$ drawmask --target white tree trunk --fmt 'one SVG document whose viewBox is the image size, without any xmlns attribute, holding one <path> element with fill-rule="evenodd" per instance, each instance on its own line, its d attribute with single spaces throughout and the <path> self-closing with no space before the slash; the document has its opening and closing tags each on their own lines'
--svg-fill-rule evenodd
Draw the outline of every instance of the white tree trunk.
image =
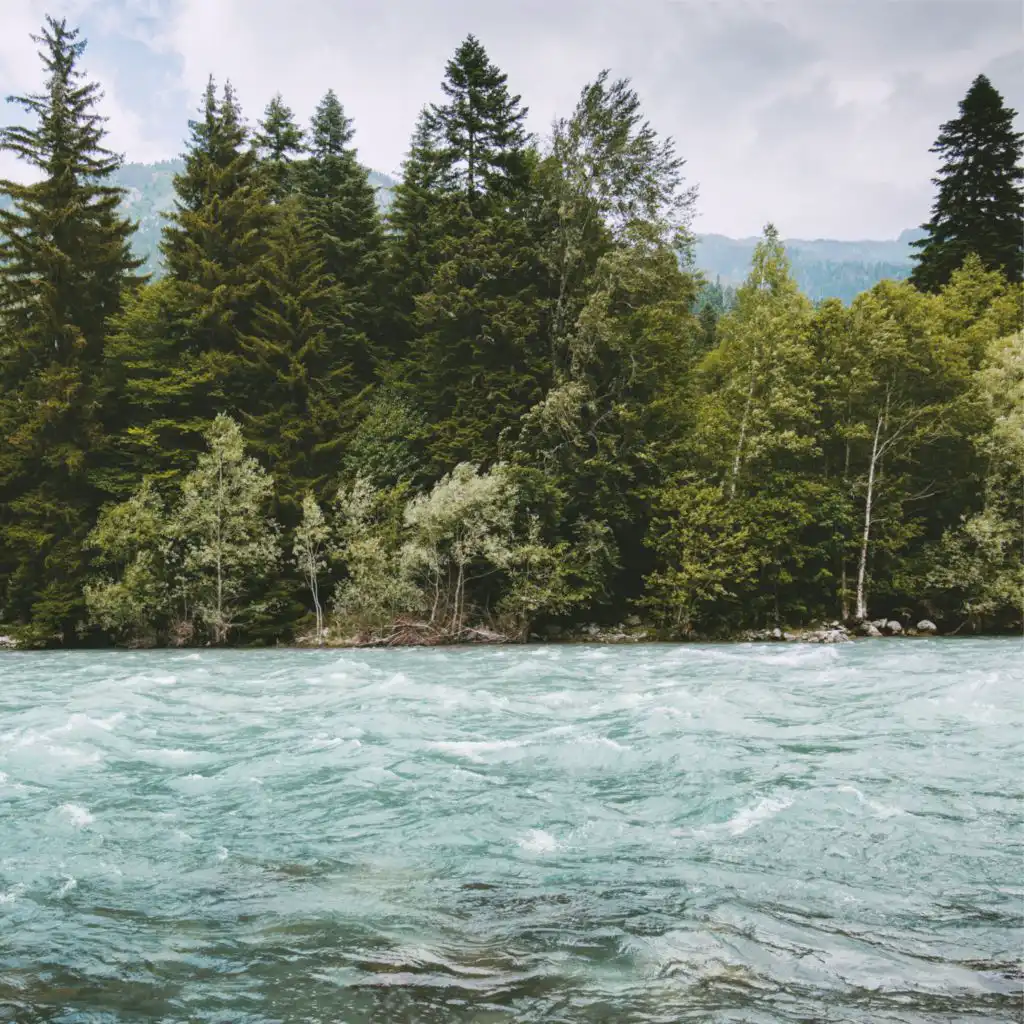
<svg viewBox="0 0 1024 1024">
<path fill-rule="evenodd" d="M 738 480 L 742 462 L 742 457 L 748 422 L 752 404 L 756 379 L 756 371 L 753 367 L 744 410 L 740 425 L 740 429 L 733 466 L 730 493 L 730 497 L 735 498 Z"/>
<path fill-rule="evenodd" d="M 885 416 L 884 412 L 879 412 L 870 460 L 861 548 L 858 569 L 856 600 L 856 617 L 863 620 L 867 618 L 867 594 L 866 571 L 869 548 L 876 471 L 881 452 L 880 441 Z"/>
<path fill-rule="evenodd" d="M 850 609 L 845 542 L 845 538 L 840 551 L 841 567 L 840 599 L 841 605 L 841 617 L 844 621 L 850 618 Z M 843 479 L 844 494 L 848 491 L 849 483 L 850 449 L 851 449 L 850 440 L 846 440 Z"/>
<path fill-rule="evenodd" d="M 323 636 L 323 620 L 322 607 L 319 600 L 318 573 L 316 567 L 316 558 L 315 553 L 311 552 L 309 558 L 309 577 L 311 593 L 315 609 L 316 623 L 316 637 L 318 644 Z"/>
<path fill-rule="evenodd" d="M 223 458 L 218 461 L 218 485 L 216 527 L 216 563 L 217 585 L 216 610 L 215 640 L 219 644 L 224 638 L 223 587 L 223 554 L 222 531 L 223 503 Z"/>
</svg>

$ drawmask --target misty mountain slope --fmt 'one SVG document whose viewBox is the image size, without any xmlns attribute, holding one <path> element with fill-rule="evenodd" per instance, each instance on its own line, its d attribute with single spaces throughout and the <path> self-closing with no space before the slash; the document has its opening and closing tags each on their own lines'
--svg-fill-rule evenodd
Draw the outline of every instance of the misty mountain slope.
<svg viewBox="0 0 1024 1024">
<path fill-rule="evenodd" d="M 913 266 L 911 242 L 923 235 L 919 229 L 904 230 L 897 240 L 867 240 L 845 241 L 826 239 L 786 239 L 785 243 L 795 279 L 802 290 L 813 300 L 835 297 L 847 302 L 884 278 L 902 279 L 908 277 Z M 734 239 L 718 234 L 697 235 L 696 263 L 711 281 L 719 280 L 722 285 L 740 285 L 747 275 L 757 238 Z"/>
</svg>

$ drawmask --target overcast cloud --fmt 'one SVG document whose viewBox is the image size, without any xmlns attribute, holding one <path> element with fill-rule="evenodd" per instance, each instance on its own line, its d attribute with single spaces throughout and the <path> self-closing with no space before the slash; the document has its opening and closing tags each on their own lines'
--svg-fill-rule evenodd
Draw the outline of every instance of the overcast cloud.
<svg viewBox="0 0 1024 1024">
<path fill-rule="evenodd" d="M 476 33 L 530 109 L 530 127 L 543 138 L 553 118 L 570 111 L 580 87 L 603 68 L 632 79 L 655 129 L 675 137 L 690 180 L 700 187 L 696 230 L 748 236 L 771 218 L 787 237 L 886 238 L 923 221 L 930 207 L 935 159 L 927 150 L 975 75 L 985 72 L 1016 110 L 1024 106 L 1024 32 L 1020 0 L 721 0 L 715 3 L 582 0 L 390 0 L 1 0 L 0 88 L 5 94 L 39 86 L 39 63 L 28 37 L 48 10 L 80 24 L 91 41 L 84 66 L 104 85 L 113 146 L 131 159 L 147 161 L 178 154 L 207 77 L 231 78 L 252 121 L 276 90 L 305 119 L 327 87 L 335 89 L 355 123 L 361 160 L 380 171 L 397 172 L 419 107 L 438 98 L 444 62 L 467 32 Z M 17 170 L 3 157 L 0 175 Z"/>
</svg>

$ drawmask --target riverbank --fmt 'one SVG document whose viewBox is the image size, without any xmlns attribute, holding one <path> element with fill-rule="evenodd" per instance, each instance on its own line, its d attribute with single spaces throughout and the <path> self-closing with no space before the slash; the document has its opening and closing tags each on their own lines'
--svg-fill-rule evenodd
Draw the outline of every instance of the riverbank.
<svg viewBox="0 0 1024 1024">
<path fill-rule="evenodd" d="M 405 623 L 374 635 L 336 636 L 328 629 L 318 638 L 312 634 L 300 635 L 290 641 L 267 645 L 223 644 L 222 649 L 251 650 L 290 649 L 370 649 L 484 647 L 517 647 L 540 644 L 565 645 L 597 644 L 610 646 L 656 644 L 739 644 L 752 643 L 841 644 L 870 639 L 912 639 L 928 637 L 991 638 L 1020 636 L 1020 629 L 979 631 L 943 630 L 930 620 L 924 619 L 905 626 L 897 620 L 834 621 L 807 626 L 739 630 L 728 634 L 680 634 L 660 629 L 634 616 L 622 623 L 606 627 L 594 623 L 569 626 L 550 625 L 525 636 L 508 635 L 485 627 L 465 627 L 457 633 L 429 628 L 427 624 Z M 89 648 L 100 650 L 159 650 L 210 649 L 211 645 L 137 643 Z M 18 643 L 13 636 L 0 634 L 0 651 L 23 652 L 38 649 Z"/>
<path fill-rule="evenodd" d="M 808 626 L 740 630 L 729 634 L 680 634 L 664 630 L 644 622 L 636 615 L 608 627 L 593 623 L 569 626 L 549 625 L 524 637 L 515 637 L 484 628 L 465 628 L 457 634 L 433 630 L 426 624 L 405 623 L 377 636 L 333 637 L 329 632 L 319 640 L 313 635 L 296 638 L 297 647 L 364 648 L 441 647 L 487 645 L 520 645 L 528 643 L 630 645 L 649 643 L 748 643 L 757 642 L 823 644 L 847 643 L 862 639 L 913 638 L 960 634 L 959 629 L 945 634 L 932 620 L 924 619 L 906 625 L 894 619 L 818 623 Z M 1001 636 L 1007 633 L 974 633 L 969 636 Z"/>
</svg>

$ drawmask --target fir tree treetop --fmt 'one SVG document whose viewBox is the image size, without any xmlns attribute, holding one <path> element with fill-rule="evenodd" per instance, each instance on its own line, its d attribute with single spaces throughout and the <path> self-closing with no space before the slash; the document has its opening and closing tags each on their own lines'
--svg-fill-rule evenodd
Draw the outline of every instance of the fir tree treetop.
<svg viewBox="0 0 1024 1024">
<path fill-rule="evenodd" d="M 1011 281 L 1020 281 L 1024 273 L 1024 169 L 1020 164 L 1024 150 L 1024 135 L 1014 129 L 1015 111 L 1007 106 L 986 75 L 978 75 L 959 106 L 959 116 L 943 124 L 932 151 L 943 159 L 936 179 L 937 193 L 930 220 L 923 226 L 927 236 L 911 244 L 921 250 L 911 280 L 919 287 L 933 292 L 941 288 L 971 253 L 977 254 L 985 266 L 1003 271 Z"/>
</svg>

